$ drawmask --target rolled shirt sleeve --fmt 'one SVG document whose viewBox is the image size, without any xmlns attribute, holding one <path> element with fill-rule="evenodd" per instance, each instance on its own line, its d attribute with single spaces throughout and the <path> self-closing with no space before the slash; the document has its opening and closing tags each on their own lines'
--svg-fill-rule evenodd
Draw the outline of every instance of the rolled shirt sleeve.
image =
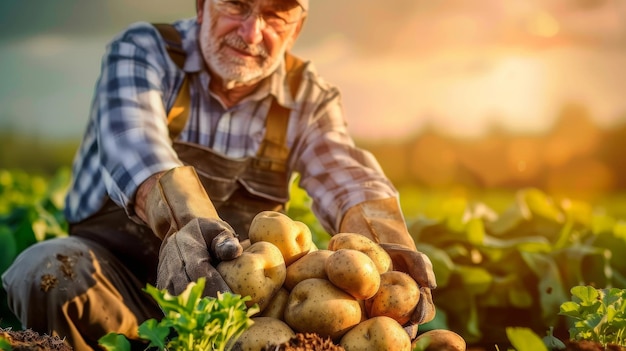
<svg viewBox="0 0 626 351">
<path fill-rule="evenodd" d="M 308 105 L 315 111 L 308 111 L 312 116 L 305 130 L 300 133 L 302 137 L 296 148 L 295 168 L 301 175 L 300 186 L 304 188 L 313 200 L 312 210 L 324 228 L 330 233 L 337 233 L 344 213 L 351 207 L 365 201 L 397 197 L 397 191 L 385 175 L 378 162 L 370 152 L 356 146 L 349 133 L 345 119 L 339 91 L 333 86 L 323 86 L 316 103 Z"/>
</svg>

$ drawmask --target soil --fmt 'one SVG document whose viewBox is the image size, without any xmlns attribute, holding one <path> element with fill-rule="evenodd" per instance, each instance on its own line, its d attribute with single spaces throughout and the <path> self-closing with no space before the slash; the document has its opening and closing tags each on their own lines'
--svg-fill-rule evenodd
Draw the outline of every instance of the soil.
<svg viewBox="0 0 626 351">
<path fill-rule="evenodd" d="M 313 333 L 298 333 L 284 344 L 271 346 L 263 348 L 263 351 L 344 351 L 346 350 L 342 347 L 333 343 L 330 338 L 323 338 L 317 334 Z"/>
<path fill-rule="evenodd" d="M 69 346 L 59 337 L 46 335 L 42 335 L 29 329 L 17 331 L 14 331 L 10 329 L 4 329 L 0 328 L 0 337 L 8 340 L 11 345 L 13 351 L 72 351 L 73 349 Z"/>
<path fill-rule="evenodd" d="M 64 343 L 62 339 L 56 336 L 43 335 L 33 331 L 31 329 L 14 331 L 9 328 L 6 329 L 0 328 L 0 339 L 4 338 L 10 342 L 13 351 L 73 351 L 73 348 Z M 334 344 L 330 338 L 322 338 L 318 334 L 310 333 L 298 333 L 287 342 L 280 345 L 274 345 L 263 348 L 263 351 L 345 351 L 345 349 L 339 345 Z M 610 344 L 605 347 L 598 343 L 589 341 L 576 341 L 571 340 L 563 342 L 567 347 L 562 351 L 626 351 L 626 347 Z M 480 347 L 470 347 L 466 350 L 471 351 L 493 351 Z"/>
<path fill-rule="evenodd" d="M 609 344 L 604 347 L 600 344 L 595 342 L 587 341 L 567 341 L 563 343 L 565 343 L 566 347 L 565 351 L 626 351 L 626 348 L 619 345 Z"/>
</svg>

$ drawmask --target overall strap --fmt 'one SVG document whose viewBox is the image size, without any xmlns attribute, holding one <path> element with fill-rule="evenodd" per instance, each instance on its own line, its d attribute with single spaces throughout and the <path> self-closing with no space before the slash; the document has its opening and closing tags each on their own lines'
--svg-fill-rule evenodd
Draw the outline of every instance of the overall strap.
<svg viewBox="0 0 626 351">
<path fill-rule="evenodd" d="M 186 73 L 175 101 L 167 116 L 167 120 L 170 139 L 175 140 L 181 133 L 189 117 L 189 108 L 191 100 L 189 83 L 189 79 Z M 169 55 L 173 62 L 182 70 L 186 59 L 186 54 L 182 47 L 182 39 L 180 34 L 173 25 L 165 23 L 153 23 L 153 25 L 159 32 L 163 38 Z"/>
<path fill-rule="evenodd" d="M 287 132 L 289 121 L 290 109 L 281 106 L 274 97 L 271 104 L 266 121 L 266 129 L 265 136 L 258 151 L 255 166 L 258 168 L 282 172 L 286 171 L 286 164 L 289 154 L 289 149 L 287 145 Z M 286 79 L 288 83 L 292 97 L 295 97 L 302 80 L 302 72 L 304 68 L 304 62 L 291 54 L 287 53 L 285 57 L 286 70 L 287 74 Z"/>
</svg>

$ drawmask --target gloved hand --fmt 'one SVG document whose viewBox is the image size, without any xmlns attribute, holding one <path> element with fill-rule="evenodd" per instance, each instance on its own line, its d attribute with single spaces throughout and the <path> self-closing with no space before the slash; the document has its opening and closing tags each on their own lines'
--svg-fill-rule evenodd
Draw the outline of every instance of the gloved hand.
<svg viewBox="0 0 626 351">
<path fill-rule="evenodd" d="M 217 256 L 220 255 L 230 257 L 238 256 L 237 247 L 228 244 L 228 238 L 233 232 L 232 228 L 224 221 L 204 218 L 197 218 L 190 221 L 176 233 L 167 237 L 162 243 L 160 251 L 156 286 L 160 289 L 166 288 L 170 294 L 177 295 L 181 293 L 190 282 L 196 281 L 201 277 L 206 277 L 206 281 L 204 295 L 216 297 L 218 292 L 227 292 L 231 291 L 219 273 L 214 267 L 215 263 L 225 258 Z M 226 245 L 226 250 L 220 250 L 220 247 Z"/>
<path fill-rule="evenodd" d="M 188 284 L 203 276 L 207 278 L 204 295 L 216 297 L 218 292 L 230 291 L 224 280 L 213 267 L 222 260 L 230 260 L 240 256 L 243 250 L 232 227 L 220 219 L 213 205 L 201 184 L 193 167 L 186 166 L 172 169 L 160 176 L 147 195 L 145 205 L 146 222 L 157 236 L 163 239 L 159 254 L 159 262 L 157 270 L 157 288 L 166 289 L 171 294 L 176 295 L 184 291 Z"/>
<path fill-rule="evenodd" d="M 343 217 L 340 227 L 340 232 L 347 232 L 358 233 L 369 238 L 383 247 L 392 259 L 393 269 L 407 273 L 418 283 L 420 290 L 420 300 L 409 322 L 404 327 L 413 340 L 417 336 L 418 325 L 431 321 L 435 315 L 435 308 L 432 297 L 431 290 L 436 288 L 436 281 L 431 261 L 427 256 L 416 249 L 415 243 L 409 233 L 397 200 L 393 198 L 388 199 L 367 201 L 350 208 Z"/>
<path fill-rule="evenodd" d="M 413 340 L 417 335 L 418 329 L 418 325 L 426 323 L 432 320 L 435 316 L 436 310 L 432 297 L 431 290 L 436 288 L 436 281 L 431 261 L 426 255 L 418 251 L 399 244 L 380 243 L 380 246 L 388 253 L 391 258 L 393 266 L 393 270 L 401 271 L 410 275 L 418 284 L 420 292 L 420 299 L 412 315 L 410 320 L 404 327 Z"/>
</svg>

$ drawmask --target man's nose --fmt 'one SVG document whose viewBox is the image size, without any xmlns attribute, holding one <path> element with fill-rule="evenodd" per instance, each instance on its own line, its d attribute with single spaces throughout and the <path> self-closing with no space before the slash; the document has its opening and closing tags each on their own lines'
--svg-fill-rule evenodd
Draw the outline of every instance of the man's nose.
<svg viewBox="0 0 626 351">
<path fill-rule="evenodd" d="M 253 13 L 245 19 L 241 24 L 239 30 L 239 34 L 241 37 L 247 44 L 252 45 L 258 44 L 263 40 L 262 30 L 266 24 L 265 23 L 262 18 L 255 13 Z"/>
</svg>

